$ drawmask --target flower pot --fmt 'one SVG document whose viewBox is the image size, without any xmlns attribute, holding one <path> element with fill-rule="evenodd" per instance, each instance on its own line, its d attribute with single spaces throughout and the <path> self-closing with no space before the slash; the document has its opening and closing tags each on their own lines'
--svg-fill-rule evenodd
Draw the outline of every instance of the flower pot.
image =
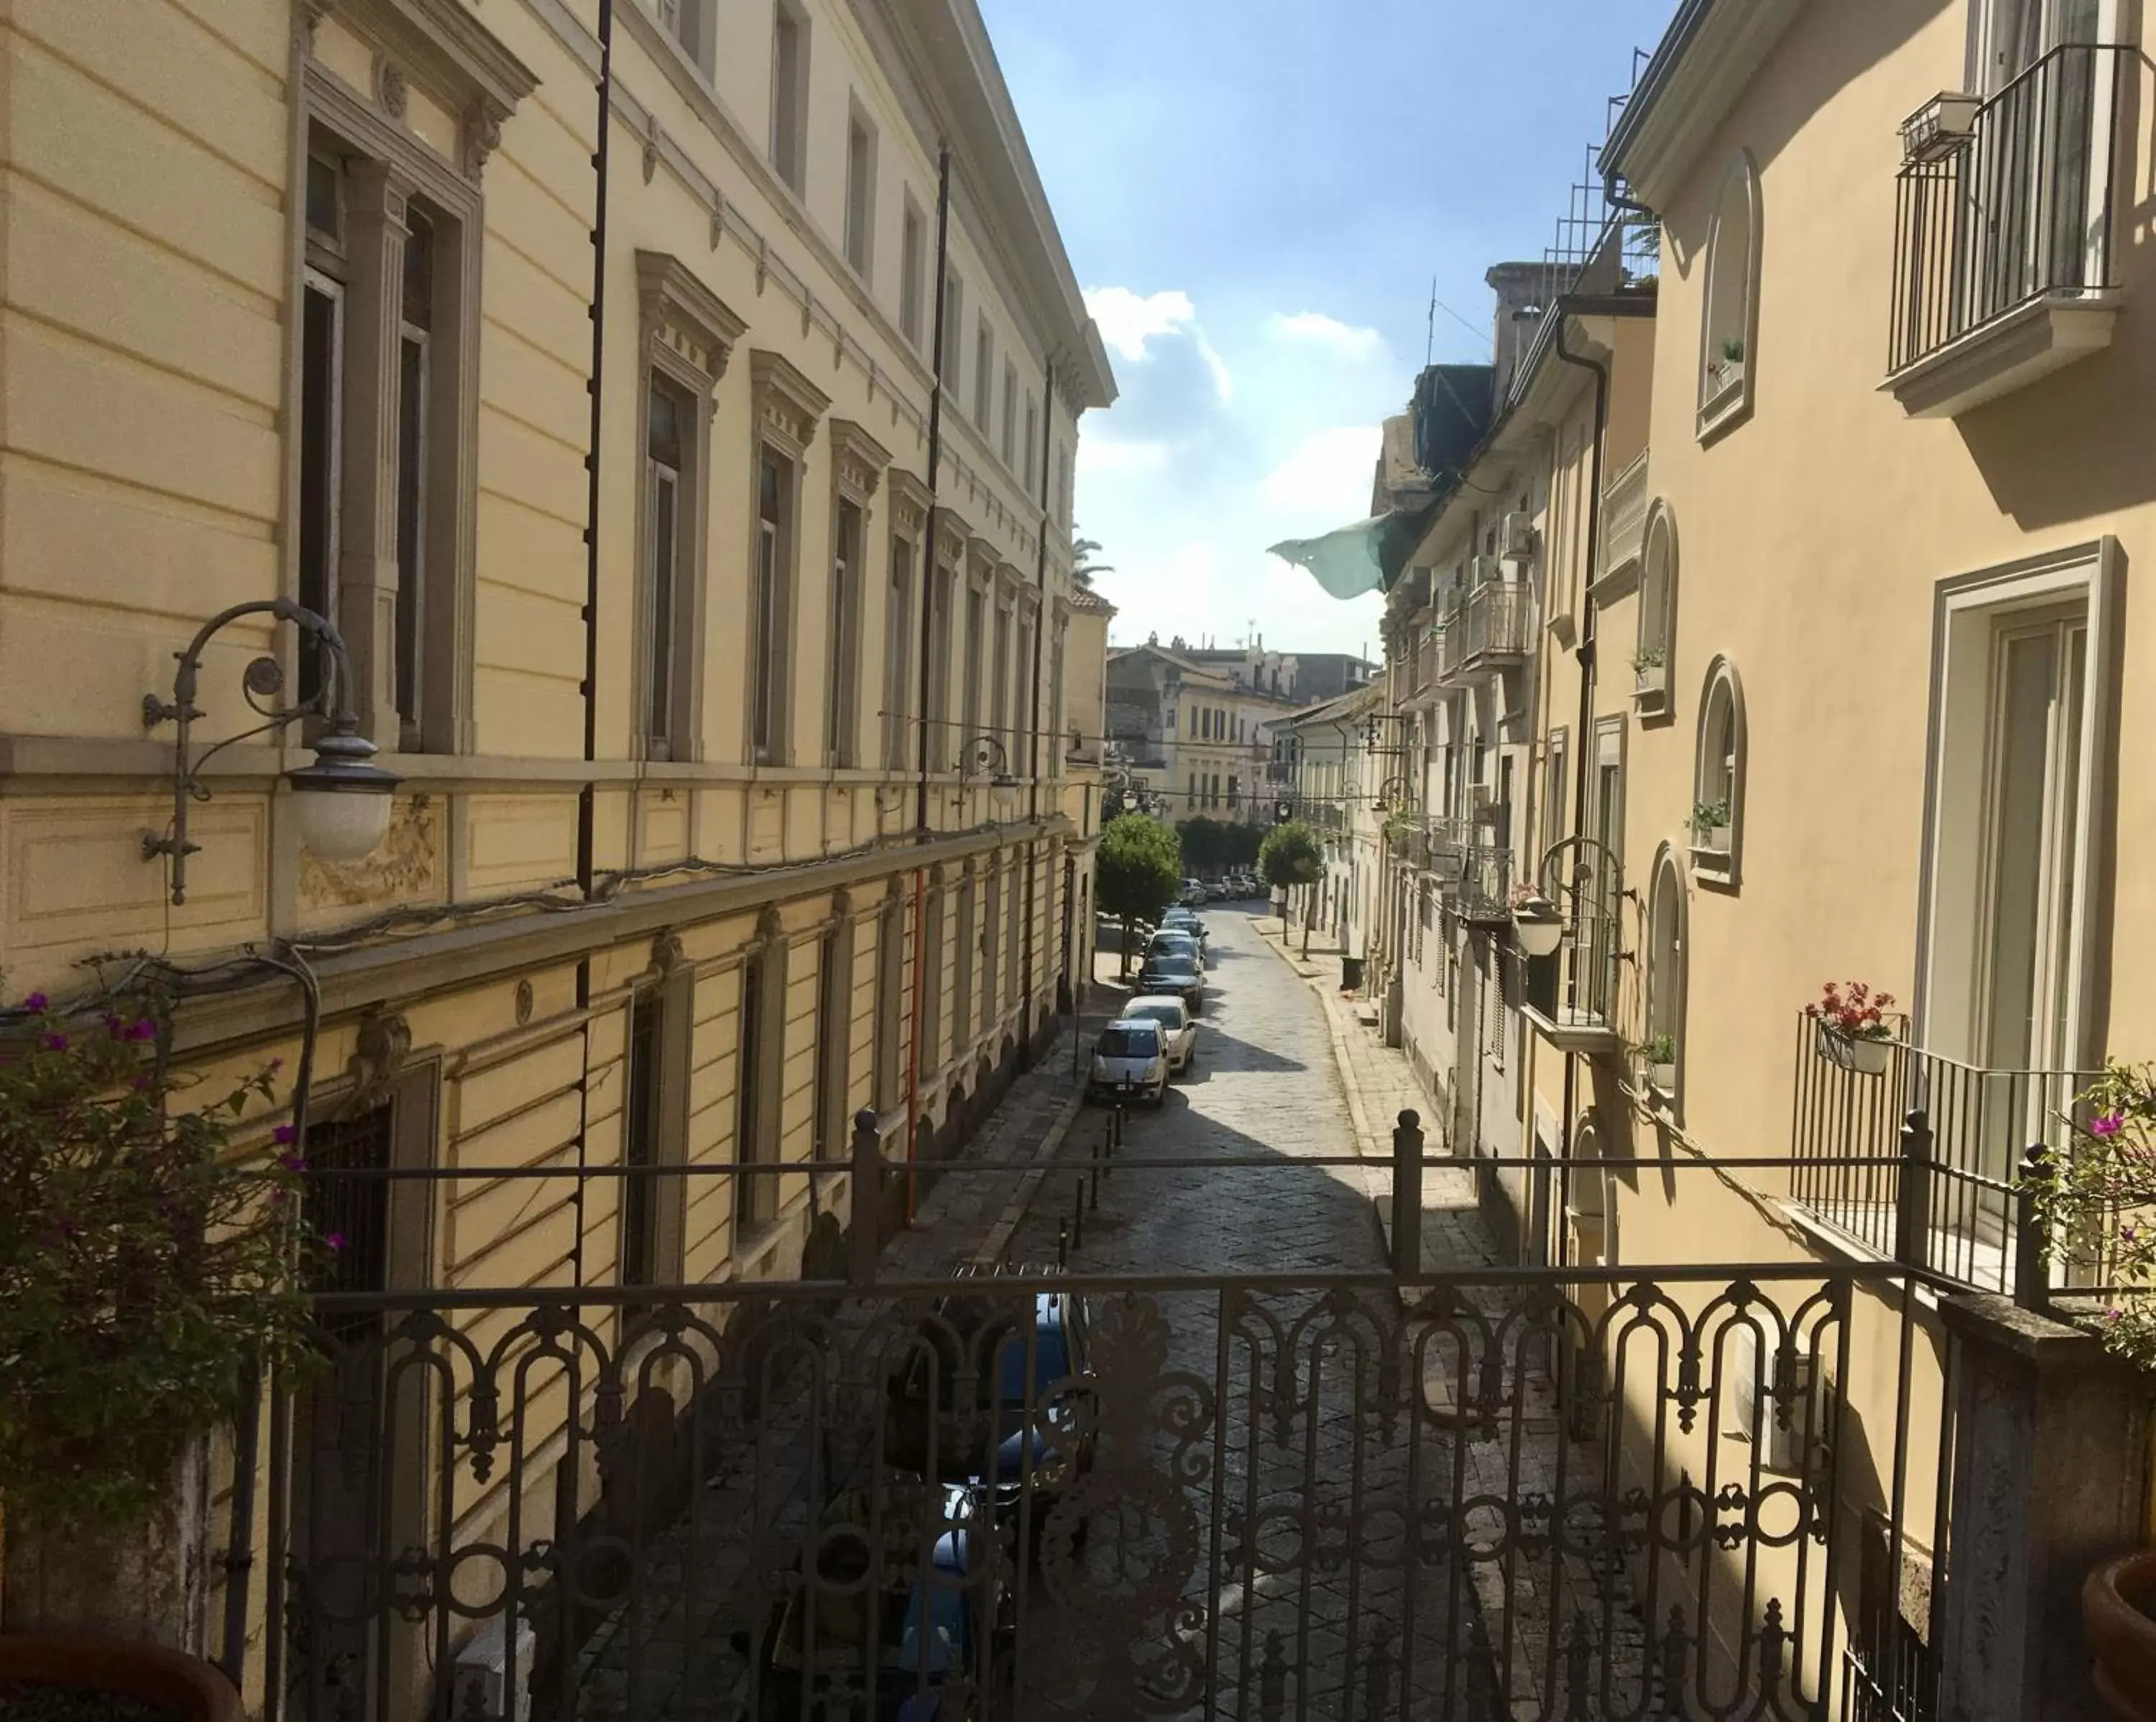
<svg viewBox="0 0 2156 1722">
<path fill-rule="evenodd" d="M 1635 692 L 1641 696 L 1660 697 L 1665 691 L 1666 673 L 1666 666 L 1654 666 L 1635 668 Z"/>
<path fill-rule="evenodd" d="M 0 1636 L 0 1695 L 16 1685 L 43 1686 L 85 1694 L 131 1698 L 188 1722 L 245 1722 L 240 1696 L 219 1670 L 198 1658 L 150 1644 L 117 1640 L 26 1634 Z"/>
<path fill-rule="evenodd" d="M 1871 1076 L 1884 1075 L 1890 1061 L 1893 1042 L 1887 1039 L 1853 1036 L 1835 1028 L 1822 1028 L 1819 1044 L 1822 1056 L 1829 1061 L 1854 1073 Z"/>
<path fill-rule="evenodd" d="M 2134 1600 L 2156 1587 L 2156 1550 L 2145 1550 L 2105 1562 L 2090 1572 L 2081 1593 L 2082 1612 L 2098 1695 L 2112 1714 L 2126 1722 L 2156 1722 L 2156 1622 Z"/>
<path fill-rule="evenodd" d="M 1645 1067 L 1647 1082 L 1651 1087 L 1665 1094 L 1673 1094 L 1676 1085 L 1676 1066 L 1673 1061 L 1667 1063 L 1648 1063 Z"/>
</svg>

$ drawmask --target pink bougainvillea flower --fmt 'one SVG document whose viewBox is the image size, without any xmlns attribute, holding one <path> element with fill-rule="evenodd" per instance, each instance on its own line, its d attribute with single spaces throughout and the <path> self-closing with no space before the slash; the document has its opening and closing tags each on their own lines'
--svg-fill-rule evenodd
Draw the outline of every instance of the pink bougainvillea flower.
<svg viewBox="0 0 2156 1722">
<path fill-rule="evenodd" d="M 2106 1308 L 2102 1318 L 2107 1323 L 2115 1323 L 2123 1318 L 2123 1312 L 2120 1308 L 2115 1306 Z"/>
<path fill-rule="evenodd" d="M 323 1241 L 326 1247 L 332 1252 L 341 1251 L 346 1246 L 346 1241 L 343 1233 L 337 1231 L 333 1231 L 326 1235 Z"/>
<path fill-rule="evenodd" d="M 157 1031 L 156 1023 L 148 1018 L 137 1020 L 128 1030 L 128 1038 L 132 1041 L 141 1041 L 155 1039 Z"/>
<path fill-rule="evenodd" d="M 67 1051 L 70 1043 L 66 1034 L 55 1031 L 48 1033 L 42 1037 L 41 1045 L 49 1051 L 59 1052 Z"/>
<path fill-rule="evenodd" d="M 2118 1134 L 2123 1126 L 2123 1119 L 2121 1114 L 2114 1111 L 2099 1114 L 2090 1122 L 2089 1133 L 2099 1138 L 2107 1139 Z"/>
<path fill-rule="evenodd" d="M 292 1123 L 278 1124 L 272 1131 L 272 1140 L 279 1145 L 290 1145 L 296 1140 L 296 1128 Z"/>
<path fill-rule="evenodd" d="M 294 1172 L 305 1171 L 307 1164 L 302 1157 L 295 1154 L 287 1153 L 278 1156 L 278 1164 L 287 1170 Z"/>
<path fill-rule="evenodd" d="M 25 996 L 21 1004 L 21 1008 L 27 1012 L 41 1013 L 48 1009 L 49 1001 L 47 995 L 41 991 L 33 991 Z"/>
</svg>

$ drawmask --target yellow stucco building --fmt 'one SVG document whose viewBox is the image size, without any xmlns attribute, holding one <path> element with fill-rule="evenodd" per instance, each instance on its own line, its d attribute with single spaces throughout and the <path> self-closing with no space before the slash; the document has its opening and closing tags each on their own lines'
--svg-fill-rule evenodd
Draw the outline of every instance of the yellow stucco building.
<svg viewBox="0 0 2156 1722">
<path fill-rule="evenodd" d="M 297 1059 L 307 993 L 320 998 L 310 1139 L 318 1167 L 552 1168 L 563 1175 L 508 1185 L 479 1171 L 342 1196 L 345 1288 L 597 1286 L 794 1276 L 813 1206 L 846 1208 L 844 1176 L 645 1180 L 630 1200 L 591 1169 L 842 1160 L 855 1113 L 871 1109 L 889 1160 L 966 1130 L 1089 972 L 1097 761 L 1061 744 L 1072 712 L 1097 732 L 1106 619 L 1070 582 L 1070 494 L 1079 417 L 1115 391 L 973 0 L 892 8 L 823 0 L 13 0 L 0 24 L 0 959 L 8 995 L 76 989 L 100 954 L 143 952 L 191 977 L 177 1023 L 181 1053 L 203 1068 Z M 247 613 L 208 642 L 188 758 L 142 714 L 198 627 L 229 606 L 284 598 L 332 621 L 348 648 L 355 727 L 399 779 L 386 839 L 362 860 L 327 862 L 305 847 L 285 773 L 310 758 L 313 719 L 257 735 L 242 680 L 267 704 L 316 693 L 327 662 L 302 630 Z M 145 853 L 173 832 L 175 769 L 200 767 L 181 855 Z M 502 1502 L 460 1500 L 468 1532 Z"/>
</svg>

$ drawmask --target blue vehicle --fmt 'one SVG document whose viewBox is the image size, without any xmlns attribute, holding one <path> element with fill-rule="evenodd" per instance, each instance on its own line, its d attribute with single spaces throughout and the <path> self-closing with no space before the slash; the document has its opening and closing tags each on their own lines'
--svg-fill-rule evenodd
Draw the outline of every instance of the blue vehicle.
<svg viewBox="0 0 2156 1722">
<path fill-rule="evenodd" d="M 1044 1516 L 1091 1469 L 1093 1442 L 1083 1401 L 1091 1390 L 1088 1310 L 1081 1295 L 1051 1289 L 1034 1297 L 1030 1343 L 1022 1315 L 963 1292 L 947 1298 L 917 1329 L 911 1354 L 889 1382 L 885 1456 L 890 1464 L 950 1483 L 992 1490 L 999 1520 L 1023 1512 L 1033 1523 L 1034 1549 Z M 960 1416 L 960 1382 L 970 1373 L 973 1401 L 969 1416 Z"/>
<path fill-rule="evenodd" d="M 838 1713 L 850 1702 L 858 1704 L 873 1645 L 875 1722 L 967 1722 L 978 1714 L 971 1699 L 955 1698 L 945 1689 L 955 1677 L 969 1694 L 979 1691 L 989 1637 L 1001 1606 L 1001 1592 L 980 1540 L 993 1532 L 983 1492 L 964 1485 L 923 1485 L 894 1480 L 878 1491 L 851 1490 L 835 1497 L 825 1510 L 814 1546 L 815 1569 L 775 1611 L 765 1634 L 758 1712 L 763 1722 Z M 916 1545 L 898 1529 L 913 1512 L 935 1515 L 927 1529 L 940 1525 L 926 1573 L 887 1552 Z M 872 1575 L 871 1533 L 880 1537 L 886 1566 Z"/>
</svg>

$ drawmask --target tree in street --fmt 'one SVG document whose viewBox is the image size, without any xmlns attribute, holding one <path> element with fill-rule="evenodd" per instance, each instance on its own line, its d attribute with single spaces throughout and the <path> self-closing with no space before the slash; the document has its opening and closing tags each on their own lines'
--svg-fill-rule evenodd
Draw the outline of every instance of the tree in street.
<svg viewBox="0 0 2156 1722">
<path fill-rule="evenodd" d="M 1288 892 L 1297 887 L 1307 887 L 1317 882 L 1322 876 L 1322 851 L 1315 831 L 1305 820 L 1293 820 L 1273 828 L 1265 836 L 1259 850 L 1258 864 L 1269 886 L 1281 890 L 1282 938 L 1285 941 L 1288 930 Z M 1306 954 L 1308 927 L 1306 923 L 1305 945 Z"/>
<path fill-rule="evenodd" d="M 1096 861 L 1096 901 L 1102 912 L 1116 916 L 1121 926 L 1119 974 L 1127 976 L 1133 923 L 1157 921 L 1177 895 L 1182 876 L 1182 852 L 1175 833 L 1162 822 L 1141 814 L 1123 814 L 1111 820 L 1102 830 Z"/>
</svg>

